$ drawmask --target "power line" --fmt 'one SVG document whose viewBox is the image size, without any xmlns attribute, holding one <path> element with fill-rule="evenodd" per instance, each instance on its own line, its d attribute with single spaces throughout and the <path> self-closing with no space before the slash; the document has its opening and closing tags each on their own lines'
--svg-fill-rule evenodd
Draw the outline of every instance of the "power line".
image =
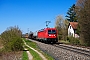
<svg viewBox="0 0 90 60">
<path fill-rule="evenodd" d="M 51 21 L 47 21 L 45 22 L 46 24 L 47 29 L 50 22 L 51 24 Z"/>
</svg>

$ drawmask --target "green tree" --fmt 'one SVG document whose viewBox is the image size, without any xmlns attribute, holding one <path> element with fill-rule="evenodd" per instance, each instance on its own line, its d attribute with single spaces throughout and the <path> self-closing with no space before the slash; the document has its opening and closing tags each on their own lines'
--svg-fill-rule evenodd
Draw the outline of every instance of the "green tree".
<svg viewBox="0 0 90 60">
<path fill-rule="evenodd" d="M 75 11 L 77 11 L 79 26 L 80 24 L 80 34 L 81 44 L 83 44 L 87 46 L 90 46 L 90 0 L 78 0 L 77 3 L 77 5 L 76 5 L 78 9 Z"/>
<path fill-rule="evenodd" d="M 77 22 L 76 12 L 75 11 L 75 7 L 76 7 L 74 3 L 71 7 L 70 9 L 69 7 L 69 9 L 66 16 L 68 21 L 73 22 Z"/>
</svg>

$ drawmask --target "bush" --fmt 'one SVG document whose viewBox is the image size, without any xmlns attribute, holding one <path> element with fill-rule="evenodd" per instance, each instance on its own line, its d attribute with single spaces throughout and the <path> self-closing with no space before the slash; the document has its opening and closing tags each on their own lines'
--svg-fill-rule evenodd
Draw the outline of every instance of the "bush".
<svg viewBox="0 0 90 60">
<path fill-rule="evenodd" d="M 83 46 L 90 47 L 90 42 L 89 44 L 87 43 L 82 42 L 82 40 L 80 40 L 80 44 Z"/>
<path fill-rule="evenodd" d="M 21 38 L 21 33 L 22 33 L 18 27 L 11 27 L 5 31 L 1 34 L 1 36 L 3 43 L 5 51 L 16 51 L 23 50 L 23 42 Z"/>
<path fill-rule="evenodd" d="M 62 35 L 58 35 L 58 39 L 61 40 L 62 40 Z"/>
<path fill-rule="evenodd" d="M 5 44 L 4 49 L 5 47 L 5 51 L 19 51 L 23 50 L 23 42 L 21 38 L 17 38 L 15 39 L 14 39 L 11 41 Z"/>
<path fill-rule="evenodd" d="M 23 50 L 23 42 L 21 38 L 17 38 L 13 43 L 11 49 L 13 51 Z"/>
<path fill-rule="evenodd" d="M 75 38 L 71 36 L 72 37 L 67 37 L 67 40 L 71 43 L 69 44 L 79 45 L 80 43 L 79 39 L 77 38 Z"/>
</svg>

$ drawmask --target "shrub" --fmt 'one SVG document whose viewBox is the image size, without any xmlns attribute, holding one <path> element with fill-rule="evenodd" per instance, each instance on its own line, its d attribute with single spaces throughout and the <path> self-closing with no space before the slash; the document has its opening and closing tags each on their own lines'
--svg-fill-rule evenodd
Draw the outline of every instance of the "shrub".
<svg viewBox="0 0 90 60">
<path fill-rule="evenodd" d="M 12 45 L 11 50 L 14 51 L 23 50 L 23 42 L 21 38 L 16 38 Z"/>
<path fill-rule="evenodd" d="M 14 51 L 23 50 L 23 42 L 21 38 L 21 33 L 22 33 L 18 27 L 11 27 L 5 31 L 1 34 L 1 36 L 5 50 L 8 51 Z"/>
<path fill-rule="evenodd" d="M 67 37 L 67 40 L 72 44 L 79 45 L 80 43 L 79 39 L 77 38 L 75 38 L 71 36 L 72 37 Z"/>
</svg>

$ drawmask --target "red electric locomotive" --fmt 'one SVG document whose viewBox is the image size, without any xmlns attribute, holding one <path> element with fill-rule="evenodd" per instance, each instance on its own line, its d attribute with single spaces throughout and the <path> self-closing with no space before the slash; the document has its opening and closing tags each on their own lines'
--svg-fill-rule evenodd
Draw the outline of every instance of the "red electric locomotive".
<svg viewBox="0 0 90 60">
<path fill-rule="evenodd" d="M 50 43 L 54 43 L 58 42 L 57 36 L 57 32 L 56 28 L 46 28 L 44 29 L 40 29 L 42 30 L 38 31 L 37 35 L 37 39 L 40 39 L 38 40 L 46 42 Z"/>
</svg>

